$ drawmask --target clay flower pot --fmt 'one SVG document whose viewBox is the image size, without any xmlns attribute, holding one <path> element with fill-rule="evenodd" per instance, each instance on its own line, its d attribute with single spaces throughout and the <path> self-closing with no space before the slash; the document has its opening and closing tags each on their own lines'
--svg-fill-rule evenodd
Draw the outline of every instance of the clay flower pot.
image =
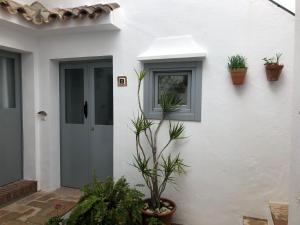
<svg viewBox="0 0 300 225">
<path fill-rule="evenodd" d="M 266 68 L 266 73 L 268 81 L 278 81 L 279 78 L 282 71 L 284 67 L 284 65 L 274 64 L 268 64 L 264 67 Z"/>
<path fill-rule="evenodd" d="M 234 85 L 242 85 L 244 84 L 245 76 L 246 78 L 247 68 L 240 68 L 238 69 L 232 69 L 230 70 L 232 81 Z"/>
<path fill-rule="evenodd" d="M 166 225 L 171 225 L 172 223 L 172 218 L 174 214 L 176 211 L 176 204 L 172 201 L 168 199 L 162 198 L 160 199 L 164 202 L 167 202 L 172 208 L 172 210 L 170 212 L 160 213 L 159 214 L 150 212 L 145 209 L 140 210 L 142 211 L 143 221 L 143 225 L 148 225 L 147 220 L 152 217 L 158 218 L 160 221 Z M 146 203 L 150 202 L 150 199 L 145 199 L 144 202 Z"/>
</svg>

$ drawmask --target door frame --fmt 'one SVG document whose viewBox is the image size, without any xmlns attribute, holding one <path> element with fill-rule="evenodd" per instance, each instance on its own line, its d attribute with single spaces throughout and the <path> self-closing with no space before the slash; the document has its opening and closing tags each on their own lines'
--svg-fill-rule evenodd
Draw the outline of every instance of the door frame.
<svg viewBox="0 0 300 225">
<path fill-rule="evenodd" d="M 20 132 L 21 136 L 20 145 L 20 150 L 21 169 L 20 167 L 21 178 L 20 180 L 24 179 L 24 140 L 23 119 L 23 100 L 22 79 L 22 56 L 20 53 L 8 51 L 6 50 L 0 49 L 0 56 L 14 59 L 15 61 L 15 89 L 16 97 L 15 95 L 16 105 L 19 105 L 20 109 L 19 108 L 20 114 Z M 16 90 L 18 90 L 18 93 L 16 93 Z M 18 97 L 19 99 L 16 98 Z"/>
<path fill-rule="evenodd" d="M 59 148 L 60 154 L 60 186 L 62 186 L 62 156 L 61 158 L 62 152 L 62 131 L 61 133 L 62 125 L 62 120 L 64 120 L 65 116 L 64 116 L 62 111 L 63 103 L 65 103 L 61 101 L 62 94 L 61 91 L 62 91 L 61 86 L 61 77 L 63 73 L 63 70 L 67 68 L 85 68 L 88 74 L 89 73 L 91 68 L 87 65 L 91 64 L 91 67 L 95 65 L 104 64 L 106 68 L 109 62 L 110 65 L 111 63 L 112 73 L 112 79 L 114 79 L 114 70 L 113 57 L 111 56 L 106 56 L 104 57 L 99 57 L 91 59 L 74 58 L 66 60 L 59 60 L 58 63 L 59 91 L 59 136 L 60 150 Z M 112 177 L 114 177 L 114 135 L 112 135 Z M 91 82 L 87 82 L 89 83 L 87 85 L 90 90 L 91 88 Z M 91 121 L 92 123 L 91 119 L 88 124 L 89 130 L 91 127 Z M 90 113 L 91 111 L 91 104 L 89 104 L 88 109 Z M 114 81 L 112 84 L 113 92 L 114 94 Z M 114 131 L 114 118 L 112 126 L 112 127 Z M 114 100 L 113 102 L 113 108 L 114 106 Z M 89 139 L 89 143 L 90 145 L 90 141 Z M 91 115 L 91 113 L 88 114 Z"/>
</svg>

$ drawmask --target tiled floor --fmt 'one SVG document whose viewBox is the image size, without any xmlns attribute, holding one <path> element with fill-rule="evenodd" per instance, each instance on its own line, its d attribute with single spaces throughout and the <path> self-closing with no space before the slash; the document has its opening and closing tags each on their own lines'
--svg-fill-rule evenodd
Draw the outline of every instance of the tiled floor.
<svg viewBox="0 0 300 225">
<path fill-rule="evenodd" d="M 7 206 L 0 209 L 0 225 L 44 225 L 46 221 L 53 216 L 62 215 L 66 214 L 68 212 L 75 206 L 81 195 L 81 193 L 79 190 L 66 188 L 61 188 L 53 192 L 49 193 L 45 192 L 38 192 Z M 59 205 L 60 209 L 58 210 L 54 208 L 55 205 Z"/>
</svg>

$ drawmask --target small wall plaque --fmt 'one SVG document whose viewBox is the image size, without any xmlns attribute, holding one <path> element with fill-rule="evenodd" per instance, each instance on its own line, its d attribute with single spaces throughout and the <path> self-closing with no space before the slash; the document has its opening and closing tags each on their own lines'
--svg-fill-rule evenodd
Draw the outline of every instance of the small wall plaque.
<svg viewBox="0 0 300 225">
<path fill-rule="evenodd" d="M 118 81 L 118 87 L 126 87 L 127 85 L 127 77 L 125 76 L 119 76 L 117 77 Z"/>
</svg>

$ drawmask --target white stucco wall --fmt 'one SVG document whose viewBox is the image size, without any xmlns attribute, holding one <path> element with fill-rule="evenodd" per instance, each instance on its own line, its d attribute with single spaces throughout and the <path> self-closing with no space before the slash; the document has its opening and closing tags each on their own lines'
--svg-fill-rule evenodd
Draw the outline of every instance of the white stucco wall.
<svg viewBox="0 0 300 225">
<path fill-rule="evenodd" d="M 186 122 L 186 134 L 190 139 L 179 145 L 187 164 L 191 166 L 187 175 L 178 180 L 179 192 L 169 189 L 166 195 L 178 203 L 177 221 L 189 225 L 205 224 L 210 225 L 223 225 L 242 224 L 242 216 L 251 216 L 271 219 L 267 204 L 270 200 L 281 201 L 288 201 L 288 188 L 289 160 L 291 145 L 291 124 L 294 48 L 294 18 L 267 1 L 255 0 L 228 0 L 224 1 L 212 0 L 208 1 L 190 0 L 183 1 L 171 0 L 163 1 L 159 0 L 148 1 L 119 0 L 121 7 L 118 12 L 121 23 L 121 31 L 113 31 L 51 34 L 39 37 L 37 42 L 25 45 L 34 50 L 39 42 L 38 56 L 39 62 L 37 81 L 29 91 L 38 91 L 36 98 L 25 101 L 34 101 L 33 107 L 48 112 L 47 121 L 37 121 L 38 132 L 34 133 L 38 144 L 31 142 L 38 147 L 35 152 L 38 159 L 35 164 L 40 174 L 37 178 L 42 189 L 53 189 L 60 186 L 59 131 L 59 112 L 58 61 L 65 58 L 92 57 L 112 55 L 114 60 L 114 174 L 116 178 L 124 175 L 133 183 L 141 183 L 137 172 L 129 165 L 134 148 L 134 138 L 129 129 L 130 119 L 137 108 L 135 97 L 137 83 L 134 73 L 134 68 L 141 68 L 141 64 L 137 61 L 137 56 L 148 48 L 155 38 L 182 35 L 191 35 L 208 52 L 203 68 L 202 123 Z M 243 54 L 248 58 L 249 70 L 246 84 L 242 87 L 233 87 L 227 69 L 227 57 L 237 53 Z M 266 79 L 262 59 L 282 51 L 285 68 L 281 80 L 275 83 L 269 83 Z M 81 0 L 73 1 L 49 1 L 49 6 L 73 6 L 81 3 L 85 4 L 96 3 L 96 0 L 85 1 Z M 117 88 L 116 79 L 118 75 L 127 75 L 129 84 L 127 88 Z M 2 45 L 2 31 L 0 37 L 0 45 Z M 17 42 L 21 47 L 23 42 Z"/>
<path fill-rule="evenodd" d="M 295 53 L 295 75 L 293 91 L 293 104 L 292 119 L 293 117 L 292 129 L 293 133 L 292 138 L 291 165 L 290 174 L 290 206 L 289 225 L 296 225 L 300 224 L 300 213 L 299 215 L 300 207 L 300 178 L 299 180 L 300 174 L 300 94 L 299 85 L 300 79 L 299 75 L 300 71 L 300 67 L 299 63 L 300 57 L 300 40 L 299 42 L 300 35 L 300 15 L 299 17 L 300 9 L 300 3 L 298 0 L 296 3 L 296 22 L 295 26 L 296 30 Z"/>
<path fill-rule="evenodd" d="M 24 178 L 27 179 L 39 180 L 39 168 L 40 166 L 38 153 L 39 145 L 38 121 L 36 115 L 38 108 L 38 88 L 37 84 L 38 66 L 38 41 L 37 37 L 33 36 L 31 32 L 18 26 L 5 23 L 1 21 L 0 26 L 1 33 L 0 34 L 0 48 L 9 51 L 20 53 L 22 57 L 22 90 L 23 112 L 23 130 L 27 132 L 23 132 L 23 170 Z"/>
</svg>

